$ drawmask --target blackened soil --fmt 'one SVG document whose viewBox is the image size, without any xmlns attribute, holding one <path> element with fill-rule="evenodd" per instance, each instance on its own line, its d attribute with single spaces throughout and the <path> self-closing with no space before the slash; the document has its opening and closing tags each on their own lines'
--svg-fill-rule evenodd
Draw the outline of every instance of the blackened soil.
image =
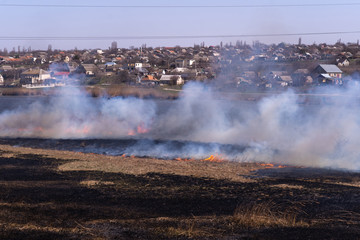
<svg viewBox="0 0 360 240">
<path fill-rule="evenodd" d="M 359 174 L 336 173 L 312 175 L 276 175 L 271 168 L 262 171 L 264 178 L 260 177 L 253 182 L 247 183 L 153 173 L 137 176 L 118 173 L 107 173 L 95 171 L 79 171 L 59 172 L 56 167 L 65 161 L 40 156 L 35 154 L 24 154 L 14 157 L 0 158 L 0 239 L 356 239 L 360 238 L 360 189 L 354 185 L 360 178 Z M 306 225 L 292 226 L 274 225 L 256 227 L 236 224 L 233 218 L 235 210 L 242 205 L 253 205 L 271 202 L 277 212 L 293 210 L 297 221 Z M 338 184 L 345 182 L 350 184 Z"/>
</svg>

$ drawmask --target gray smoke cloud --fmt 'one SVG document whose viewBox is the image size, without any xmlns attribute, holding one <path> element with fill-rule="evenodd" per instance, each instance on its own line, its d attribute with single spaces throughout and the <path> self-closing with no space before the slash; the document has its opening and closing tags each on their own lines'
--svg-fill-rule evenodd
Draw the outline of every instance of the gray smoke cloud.
<svg viewBox="0 0 360 240">
<path fill-rule="evenodd" d="M 324 96 L 325 103 L 303 104 L 298 103 L 303 97 L 290 91 L 264 98 L 257 102 L 247 102 L 228 100 L 226 95 L 214 91 L 207 85 L 195 83 L 185 85 L 180 98 L 167 103 L 167 107 L 161 110 L 157 101 L 132 98 L 93 99 L 80 92 L 70 93 L 67 92 L 46 102 L 41 101 L 10 111 L 6 111 L 0 114 L 0 137 L 26 137 L 71 139 L 76 138 L 116 139 L 133 138 L 147 139 L 125 148 L 124 152 L 131 155 L 171 158 L 181 157 L 186 158 L 205 158 L 212 154 L 219 154 L 223 158 L 235 161 L 257 161 L 293 165 L 350 169 L 360 170 L 360 134 L 360 111 L 358 107 L 360 87 L 355 84 L 345 89 L 322 89 L 316 96 Z M 177 140 L 182 144 L 173 144 Z M 161 138 L 161 142 L 155 142 Z"/>
</svg>

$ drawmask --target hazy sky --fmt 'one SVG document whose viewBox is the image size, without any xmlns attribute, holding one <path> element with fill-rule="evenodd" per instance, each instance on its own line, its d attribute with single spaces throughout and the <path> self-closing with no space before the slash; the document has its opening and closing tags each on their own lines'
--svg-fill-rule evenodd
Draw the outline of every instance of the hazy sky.
<svg viewBox="0 0 360 240">
<path fill-rule="evenodd" d="M 148 0 L 123 1 L 119 0 L 54 0 L 50 1 L 40 0 L 0 0 L 0 6 L 2 17 L 0 40 L 0 49 L 5 47 L 10 50 L 18 46 L 35 49 L 46 49 L 50 43 L 54 49 L 69 49 L 108 48 L 112 41 L 117 41 L 119 47 L 140 46 L 144 44 L 155 47 L 160 46 L 191 46 L 195 43 L 198 44 L 204 41 L 206 45 L 214 45 L 241 40 L 251 43 L 254 39 L 266 43 L 277 43 L 282 42 L 297 43 L 300 36 L 230 37 L 141 39 L 122 39 L 119 37 L 168 36 L 213 36 L 308 33 L 345 32 L 360 31 L 358 16 L 360 8 L 360 1 L 352 0 L 347 1 L 333 0 L 303 0 L 295 1 L 275 0 L 271 1 L 259 0 L 248 1 L 224 0 L 184 0 L 180 1 Z M 323 35 L 302 35 L 302 43 L 334 43 L 340 38 L 343 42 L 356 42 L 360 37 L 360 32 L 356 33 Z M 142 8 L 123 8 L 115 6 L 167 6 L 171 5 L 192 6 L 220 6 L 267 5 L 295 5 L 312 4 L 311 6 L 254 7 L 210 8 L 187 7 L 167 8 L 152 7 Z M 98 6 L 113 6 L 108 8 L 102 7 L 54 7 L 4 6 L 5 4 L 42 5 L 75 5 Z M 66 40 L 39 40 L 38 37 L 72 37 L 76 39 Z M 18 40 L 20 37 L 34 37 L 36 40 Z M 314 4 L 341 4 L 339 5 L 314 6 Z M 95 37 L 103 37 L 106 39 L 98 40 L 87 39 Z M 11 40 L 4 39 L 4 37 L 16 37 Z M 85 36 L 85 40 L 78 39 Z M 345 5 L 349 3 L 354 5 Z"/>
</svg>

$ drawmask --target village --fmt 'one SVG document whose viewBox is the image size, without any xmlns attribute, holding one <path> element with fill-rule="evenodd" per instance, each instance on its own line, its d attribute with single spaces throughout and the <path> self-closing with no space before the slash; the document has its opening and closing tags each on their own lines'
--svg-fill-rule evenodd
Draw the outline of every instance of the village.
<svg viewBox="0 0 360 240">
<path fill-rule="evenodd" d="M 80 85 L 107 85 L 122 84 L 152 87 L 161 86 L 178 87 L 189 81 L 211 82 L 219 89 L 229 89 L 241 91 L 294 88 L 307 89 L 315 86 L 332 85 L 343 86 L 356 79 L 357 74 L 360 70 L 360 49 L 359 42 L 344 44 L 339 40 L 335 45 L 319 44 L 306 45 L 301 43 L 301 37 L 298 44 L 288 44 L 284 43 L 268 45 L 255 41 L 250 45 L 242 41 L 238 41 L 234 44 L 230 43 L 213 46 L 207 46 L 203 43 L 189 47 L 148 47 L 144 44 L 140 47 L 118 48 L 116 41 L 112 42 L 108 49 L 76 50 L 55 50 L 50 44 L 46 51 L 26 49 L 19 46 L 17 50 L 13 48 L 10 52 L 6 49 L 0 50 L 0 86 L 5 87 L 20 87 L 33 88 Z"/>
</svg>

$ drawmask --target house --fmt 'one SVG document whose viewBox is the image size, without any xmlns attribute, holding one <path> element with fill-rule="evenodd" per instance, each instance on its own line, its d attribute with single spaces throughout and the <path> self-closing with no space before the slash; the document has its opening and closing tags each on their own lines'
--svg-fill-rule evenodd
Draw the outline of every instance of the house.
<svg viewBox="0 0 360 240">
<path fill-rule="evenodd" d="M 141 84 L 148 85 L 155 85 L 159 83 L 159 79 L 158 81 L 154 76 L 150 75 L 145 75 L 145 76 L 141 78 Z"/>
<path fill-rule="evenodd" d="M 184 83 L 184 79 L 180 76 L 182 75 L 162 75 L 160 79 L 160 84 L 177 85 L 185 84 Z"/>
<path fill-rule="evenodd" d="M 39 68 L 34 68 L 36 69 L 30 69 L 25 71 L 20 74 L 20 83 L 23 84 L 40 84 L 44 82 L 45 80 L 50 78 L 51 77 L 50 72 L 44 70 Z"/>
<path fill-rule="evenodd" d="M 290 86 L 293 84 L 293 80 L 292 80 L 291 76 L 287 75 L 285 75 L 277 77 L 277 83 L 281 86 L 283 87 Z"/>
<path fill-rule="evenodd" d="M 175 65 L 176 67 L 181 68 L 187 67 L 188 63 L 188 61 L 182 58 L 177 58 L 179 59 L 175 59 Z"/>
<path fill-rule="evenodd" d="M 319 84 L 333 84 L 334 82 L 334 78 L 333 78 L 328 74 L 324 73 L 322 74 L 321 74 L 317 76 L 317 81 L 318 79 Z"/>
<path fill-rule="evenodd" d="M 0 72 L 4 72 L 13 70 L 13 67 L 10 65 L 2 65 L 0 68 Z"/>
<path fill-rule="evenodd" d="M 49 67 L 50 71 L 51 77 L 55 78 L 57 80 L 63 80 L 68 78 L 70 73 L 70 68 L 68 63 L 64 62 L 53 62 L 55 63 L 51 63 Z"/>
<path fill-rule="evenodd" d="M 286 71 L 270 71 L 267 75 L 269 79 L 273 79 L 277 77 L 283 76 L 284 75 L 288 75 Z"/>
<path fill-rule="evenodd" d="M 95 64 L 83 64 L 79 65 L 76 71 L 78 73 L 82 73 L 86 75 L 87 76 L 92 77 L 90 76 L 95 76 L 96 72 L 100 70 L 99 69 Z"/>
<path fill-rule="evenodd" d="M 174 75 L 182 75 L 180 76 L 184 79 L 185 83 L 186 81 L 196 79 L 196 77 L 198 74 L 196 69 L 182 68 L 176 68 L 172 70 L 171 69 L 171 74 Z"/>
<path fill-rule="evenodd" d="M 237 77 L 235 78 L 236 86 L 236 87 L 241 88 L 246 88 L 255 84 L 254 83 L 252 80 L 247 79 L 243 77 Z"/>
<path fill-rule="evenodd" d="M 315 68 L 313 72 L 316 74 L 328 74 L 332 77 L 337 78 L 341 78 L 342 76 L 342 72 L 336 65 L 330 64 L 320 64 Z"/>
<path fill-rule="evenodd" d="M 170 72 L 177 73 L 191 72 L 190 71 L 188 68 L 178 67 L 174 69 Z"/>
<path fill-rule="evenodd" d="M 3 76 L 0 74 L 0 86 L 4 86 L 5 84 Z"/>
<path fill-rule="evenodd" d="M 342 71 L 336 65 L 332 64 L 319 64 L 313 71 L 313 78 L 318 80 L 318 83 L 321 84 L 342 84 L 342 79 L 341 81 L 342 75 Z"/>
<path fill-rule="evenodd" d="M 246 79 L 253 80 L 251 81 L 257 80 L 258 76 L 258 74 L 254 71 L 245 71 L 240 75 L 244 78 Z"/>
<path fill-rule="evenodd" d="M 119 68 L 117 64 L 114 62 L 108 62 L 103 65 L 99 66 L 100 68 L 101 69 L 106 72 L 106 75 L 113 75 L 111 74 L 117 72 L 118 68 Z"/>
<path fill-rule="evenodd" d="M 135 63 L 135 68 L 138 69 L 143 68 L 147 68 L 151 67 L 149 63 Z"/>
<path fill-rule="evenodd" d="M 346 58 L 341 58 L 343 59 L 337 59 L 337 65 L 340 67 L 348 67 L 350 65 L 350 61 Z"/>
<path fill-rule="evenodd" d="M 129 71 L 134 71 L 135 69 L 135 63 L 127 63 L 123 65 L 123 69 Z"/>
</svg>

